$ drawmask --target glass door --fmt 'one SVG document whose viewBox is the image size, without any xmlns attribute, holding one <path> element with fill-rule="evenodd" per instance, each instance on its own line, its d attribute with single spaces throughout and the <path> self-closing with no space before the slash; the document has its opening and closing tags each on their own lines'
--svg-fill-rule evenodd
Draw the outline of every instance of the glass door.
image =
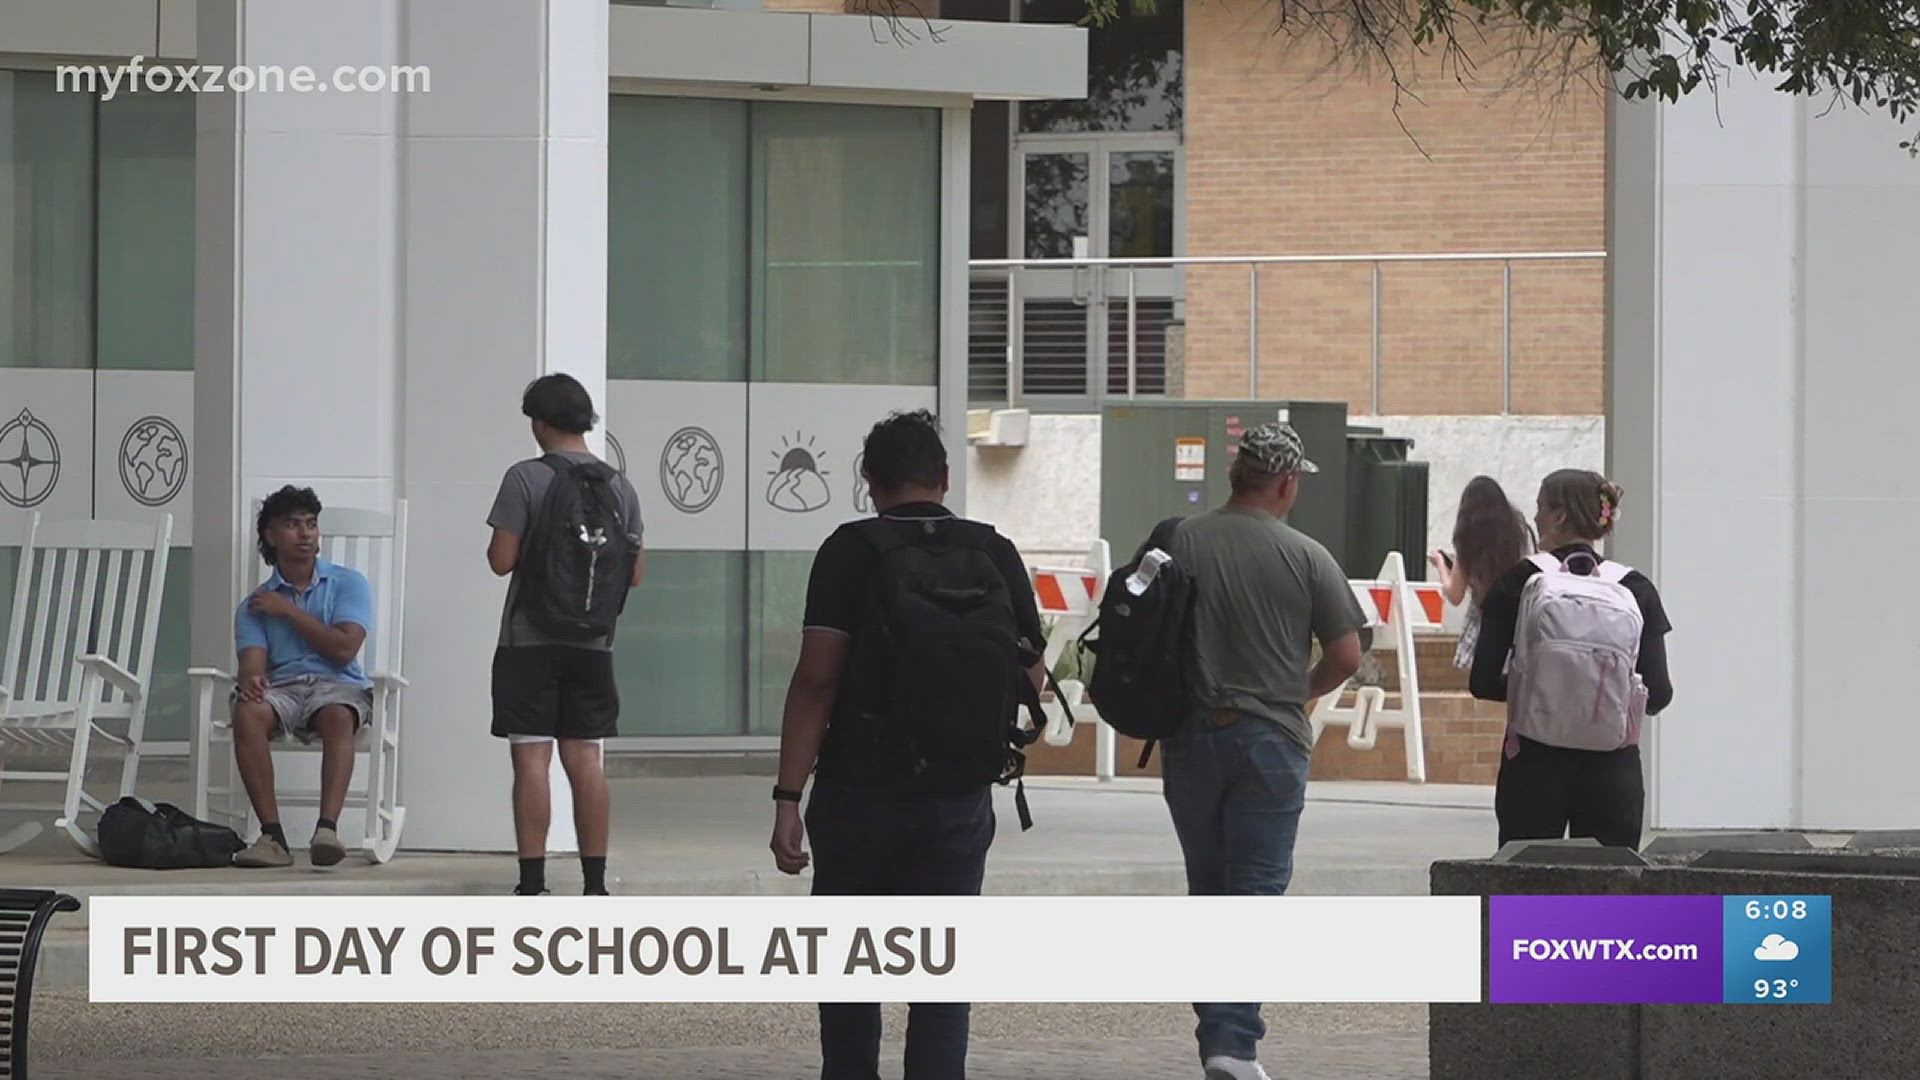
<svg viewBox="0 0 1920 1080">
<path fill-rule="evenodd" d="M 1162 258 L 1172 256 L 1182 244 L 1178 226 L 1180 167 L 1178 135 L 1171 133 L 1019 138 L 1014 152 L 1012 247 L 1027 259 Z M 1183 292 L 1177 268 L 1086 266 L 1023 268 L 1017 280 L 1021 396 L 1098 399 L 1107 396 L 1166 392 L 1165 329 Z"/>
</svg>

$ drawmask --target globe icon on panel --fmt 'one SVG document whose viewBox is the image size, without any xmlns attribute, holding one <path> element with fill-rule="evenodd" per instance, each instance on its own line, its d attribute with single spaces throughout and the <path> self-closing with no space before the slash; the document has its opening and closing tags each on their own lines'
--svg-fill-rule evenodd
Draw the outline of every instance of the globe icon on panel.
<svg viewBox="0 0 1920 1080">
<path fill-rule="evenodd" d="M 60 450 L 52 429 L 24 408 L 16 417 L 0 425 L 0 499 L 16 507 L 25 509 L 37 506 L 50 497 L 57 483 L 61 469 Z"/>
<path fill-rule="evenodd" d="M 781 449 L 772 452 L 779 464 L 771 476 L 766 493 L 766 501 L 775 508 L 789 513 L 803 513 L 819 510 L 831 502 L 831 494 L 820 461 L 825 455 L 813 449 L 814 441 L 797 432 L 790 441 L 783 436 Z"/>
<path fill-rule="evenodd" d="M 716 500 L 724 482 L 724 461 L 717 441 L 710 432 L 700 427 L 688 426 L 675 431 L 666 441 L 661 454 L 659 470 L 663 493 L 674 507 L 685 513 L 699 513 L 710 507 Z"/>
<path fill-rule="evenodd" d="M 118 455 L 119 476 L 129 495 L 144 506 L 157 507 L 169 503 L 181 493 L 189 476 L 187 442 L 179 428 L 167 418 L 149 415 L 134 421 L 123 438 Z"/>
</svg>

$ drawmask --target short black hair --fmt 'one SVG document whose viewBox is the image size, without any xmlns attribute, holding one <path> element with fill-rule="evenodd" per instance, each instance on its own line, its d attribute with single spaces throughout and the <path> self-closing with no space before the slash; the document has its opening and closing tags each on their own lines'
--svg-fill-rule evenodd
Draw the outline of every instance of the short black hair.
<svg viewBox="0 0 1920 1080">
<path fill-rule="evenodd" d="M 256 531 L 259 553 L 268 567 L 277 565 L 277 554 L 267 538 L 267 529 L 274 522 L 294 515 L 310 513 L 317 517 L 322 512 L 322 505 L 316 493 L 310 488 L 298 488 L 292 485 L 287 485 L 263 499 L 256 523 Z"/>
<path fill-rule="evenodd" d="M 583 434 L 591 430 L 598 421 L 590 394 L 578 380 L 564 372 L 541 376 L 528 385 L 523 395 L 522 413 L 530 419 L 543 422 L 555 429 L 570 434 Z"/>
<path fill-rule="evenodd" d="M 941 438 L 937 419 L 929 411 L 922 409 L 909 412 L 895 412 L 873 426 L 864 442 L 862 467 L 871 484 L 884 490 L 895 490 L 911 482 L 935 488 L 948 480 L 948 459 L 945 445 Z"/>
</svg>

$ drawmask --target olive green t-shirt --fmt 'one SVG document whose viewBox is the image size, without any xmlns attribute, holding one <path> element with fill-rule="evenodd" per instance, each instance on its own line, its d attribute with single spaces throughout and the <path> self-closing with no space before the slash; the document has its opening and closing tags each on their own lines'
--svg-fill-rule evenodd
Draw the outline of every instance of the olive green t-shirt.
<svg viewBox="0 0 1920 1080">
<path fill-rule="evenodd" d="M 1276 722 L 1301 745 L 1312 748 L 1311 727 L 1306 717 L 1314 641 L 1330 643 L 1362 628 L 1366 620 L 1341 568 L 1323 545 L 1267 513 L 1228 506 L 1187 519 L 1176 528 L 1170 553 L 1194 575 L 1197 595 L 1194 619 L 1197 705 L 1206 710 L 1232 709 Z"/>
</svg>

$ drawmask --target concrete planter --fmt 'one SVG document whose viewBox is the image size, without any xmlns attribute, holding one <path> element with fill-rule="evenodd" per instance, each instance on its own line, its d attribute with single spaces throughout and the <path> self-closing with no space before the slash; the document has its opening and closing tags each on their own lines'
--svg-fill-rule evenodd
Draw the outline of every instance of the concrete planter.
<svg viewBox="0 0 1920 1080">
<path fill-rule="evenodd" d="M 1832 896 L 1833 974 L 1832 1005 L 1655 1005 L 1651 1006 L 1433 1005 L 1430 1011 L 1430 1076 L 1435 1080 L 1630 1080 L 1708 1077 L 1777 1078 L 1920 1076 L 1920 863 L 1858 852 L 1719 852 L 1652 866 L 1597 866 L 1449 861 L 1432 864 L 1430 882 L 1432 895 L 1600 895 L 1803 894 Z"/>
</svg>

